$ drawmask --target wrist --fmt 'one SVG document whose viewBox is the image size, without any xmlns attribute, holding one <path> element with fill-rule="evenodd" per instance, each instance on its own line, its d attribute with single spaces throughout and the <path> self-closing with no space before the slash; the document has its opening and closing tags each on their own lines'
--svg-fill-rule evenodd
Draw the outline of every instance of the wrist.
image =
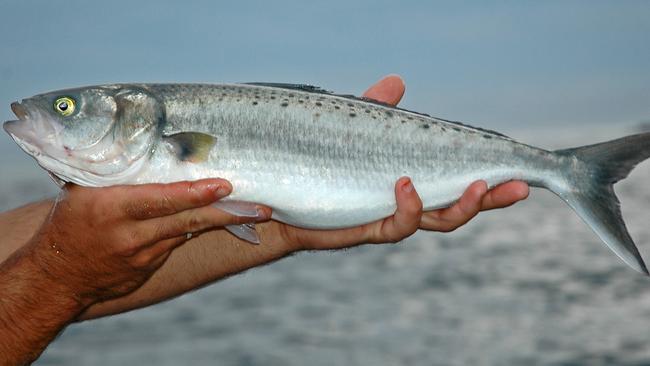
<svg viewBox="0 0 650 366">
<path fill-rule="evenodd" d="M 65 312 L 70 313 L 81 312 L 92 303 L 81 296 L 75 289 L 71 282 L 62 277 L 57 275 L 57 271 L 52 270 L 57 266 L 56 260 L 47 260 L 52 253 L 41 253 L 42 248 L 34 247 L 28 244 L 23 250 L 20 250 L 15 254 L 21 257 L 17 259 L 17 272 L 20 273 L 33 289 L 38 294 L 39 302 L 43 299 L 47 299 L 58 304 Z"/>
</svg>

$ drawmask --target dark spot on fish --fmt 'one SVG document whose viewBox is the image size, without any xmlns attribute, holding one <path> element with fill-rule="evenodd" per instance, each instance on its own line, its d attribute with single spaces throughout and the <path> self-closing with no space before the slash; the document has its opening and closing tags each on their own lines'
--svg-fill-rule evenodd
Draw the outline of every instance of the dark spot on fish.
<svg viewBox="0 0 650 366">
<path fill-rule="evenodd" d="M 315 105 L 318 106 L 322 106 L 322 103 L 320 102 L 316 102 Z"/>
<path fill-rule="evenodd" d="M 355 106 L 351 103 L 347 103 L 347 106 L 351 107 Z"/>
<path fill-rule="evenodd" d="M 240 101 L 239 97 L 236 101 L 236 102 L 240 102 Z"/>
<path fill-rule="evenodd" d="M 252 103 L 253 105 L 257 105 L 259 103 L 257 101 L 253 101 Z"/>
<path fill-rule="evenodd" d="M 255 95 L 255 98 L 258 99 L 261 97 L 259 95 Z"/>
<path fill-rule="evenodd" d="M 222 93 L 222 96 L 225 97 L 227 96 L 227 93 Z"/>
<path fill-rule="evenodd" d="M 349 116 L 352 117 L 356 117 L 356 113 L 349 113 Z"/>
<path fill-rule="evenodd" d="M 482 136 L 482 137 L 487 139 L 491 139 L 493 137 L 490 135 L 485 135 L 487 134 L 483 135 Z"/>
<path fill-rule="evenodd" d="M 370 113 L 371 111 L 369 109 L 365 109 L 365 113 Z"/>
<path fill-rule="evenodd" d="M 421 124 L 421 128 L 425 129 L 429 129 L 431 127 L 427 124 L 423 124 L 422 126 Z"/>
<path fill-rule="evenodd" d="M 457 127 L 453 127 L 452 129 L 459 132 L 461 131 L 461 129 Z"/>
<path fill-rule="evenodd" d="M 276 99 L 276 97 L 275 96 L 271 96 L 270 99 Z"/>
<path fill-rule="evenodd" d="M 413 120 L 413 117 L 409 116 L 406 118 L 409 120 Z"/>
<path fill-rule="evenodd" d="M 294 94 L 288 94 L 288 97 L 292 98 L 293 96 L 294 98 Z"/>
<path fill-rule="evenodd" d="M 402 123 L 406 123 L 406 120 L 402 119 L 401 122 Z"/>
<path fill-rule="evenodd" d="M 391 125 L 389 124 L 385 124 L 385 129 L 390 129 L 391 127 Z"/>
<path fill-rule="evenodd" d="M 243 91 L 244 90 L 240 89 L 239 88 L 238 93 L 243 93 Z"/>
<path fill-rule="evenodd" d="M 386 115 L 389 117 L 393 117 L 393 113 L 389 111 L 386 111 Z"/>
<path fill-rule="evenodd" d="M 332 104 L 336 105 L 338 103 L 335 101 L 331 101 Z"/>
<path fill-rule="evenodd" d="M 337 110 L 341 108 L 337 105 L 335 105 L 335 109 L 337 109 Z"/>
<path fill-rule="evenodd" d="M 373 115 L 372 117 L 373 119 L 377 119 L 377 117 Z"/>
<path fill-rule="evenodd" d="M 304 103 L 304 100 L 300 99 L 297 101 L 300 103 Z"/>
<path fill-rule="evenodd" d="M 281 104 L 282 107 L 287 107 L 288 105 L 288 103 L 286 102 L 284 102 L 282 103 Z"/>
<path fill-rule="evenodd" d="M 319 117 L 322 115 L 319 113 L 315 113 L 314 115 L 315 117 Z"/>
</svg>

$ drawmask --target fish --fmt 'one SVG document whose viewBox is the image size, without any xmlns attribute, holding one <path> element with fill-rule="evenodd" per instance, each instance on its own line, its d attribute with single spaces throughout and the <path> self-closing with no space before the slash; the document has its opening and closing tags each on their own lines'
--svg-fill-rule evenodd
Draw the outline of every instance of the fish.
<svg viewBox="0 0 650 366">
<path fill-rule="evenodd" d="M 642 274 L 650 274 L 624 223 L 613 185 L 626 177 L 638 163 L 650 157 L 650 133 L 641 133 L 587 146 L 551 151 L 525 144 L 497 132 L 391 106 L 369 99 L 334 93 L 312 85 L 272 83 L 214 84 L 152 84 L 132 83 L 80 87 L 41 94 L 10 104 L 18 119 L 2 125 L 14 141 L 60 184 L 68 182 L 84 186 L 101 187 L 122 184 L 162 183 L 216 177 L 227 179 L 233 184 L 232 194 L 214 205 L 218 208 L 238 216 L 255 216 L 254 203 L 267 205 L 273 208 L 273 219 L 287 224 L 310 229 L 337 229 L 369 223 L 392 215 L 396 208 L 393 186 L 398 177 L 409 176 L 417 188 L 426 211 L 453 205 L 472 182 L 483 179 L 490 187 L 512 180 L 526 181 L 530 186 L 548 189 L 569 205 L 608 247 L 629 266 Z M 227 227 L 234 234 L 253 243 L 260 243 L 253 224 Z"/>
</svg>

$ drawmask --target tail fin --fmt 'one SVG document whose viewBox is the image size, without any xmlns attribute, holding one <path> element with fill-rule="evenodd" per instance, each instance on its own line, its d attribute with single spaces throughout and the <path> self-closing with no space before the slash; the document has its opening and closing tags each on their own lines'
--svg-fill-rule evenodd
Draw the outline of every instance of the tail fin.
<svg viewBox="0 0 650 366">
<path fill-rule="evenodd" d="M 640 162 L 650 157 L 650 133 L 643 133 L 593 145 L 555 151 L 562 155 L 574 156 L 587 166 L 586 173 L 587 177 L 574 176 L 578 181 L 575 190 L 561 194 L 566 201 L 606 244 L 612 250 L 632 268 L 647 275 L 650 274 L 637 248 L 629 234 L 621 215 L 620 204 L 613 190 L 613 184 L 627 177 L 631 170 Z"/>
</svg>

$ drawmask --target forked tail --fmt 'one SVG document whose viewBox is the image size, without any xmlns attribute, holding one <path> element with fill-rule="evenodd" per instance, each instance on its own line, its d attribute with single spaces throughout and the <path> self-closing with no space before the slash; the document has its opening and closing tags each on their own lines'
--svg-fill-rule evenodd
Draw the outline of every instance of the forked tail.
<svg viewBox="0 0 650 366">
<path fill-rule="evenodd" d="M 616 254 L 635 270 L 650 275 L 646 266 L 622 219 L 619 201 L 614 192 L 613 185 L 617 182 L 627 177 L 631 170 L 640 162 L 650 157 L 650 133 L 643 133 L 597 144 L 575 148 L 555 151 L 564 156 L 576 158 L 581 163 L 573 166 L 577 168 L 570 175 L 572 182 L 569 182 L 573 189 L 566 192 L 557 192 Z"/>
</svg>

